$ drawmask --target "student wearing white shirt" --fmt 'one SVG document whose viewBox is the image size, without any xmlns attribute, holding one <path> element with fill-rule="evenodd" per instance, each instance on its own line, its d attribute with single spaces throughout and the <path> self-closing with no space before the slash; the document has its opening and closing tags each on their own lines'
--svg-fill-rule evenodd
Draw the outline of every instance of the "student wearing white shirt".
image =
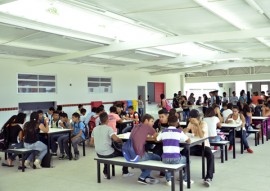
<svg viewBox="0 0 270 191">
<path fill-rule="evenodd" d="M 185 130 L 186 132 L 190 130 L 191 130 L 192 134 L 194 134 L 194 137 L 203 138 L 208 137 L 208 127 L 206 122 L 202 121 L 201 121 L 199 112 L 197 112 L 199 111 L 194 109 L 190 111 L 190 115 L 188 127 Z M 207 172 L 204 181 L 204 185 L 208 187 L 211 186 L 211 182 L 213 178 L 214 166 L 214 156 L 211 150 L 209 140 L 207 139 L 206 138 L 205 143 L 204 154 L 207 160 Z M 197 145 L 190 148 L 190 154 L 192 155 L 201 156 L 202 154 L 202 149 L 203 149 L 201 145 Z"/>
<path fill-rule="evenodd" d="M 226 121 L 229 115 L 233 113 L 231 109 L 232 108 L 232 104 L 231 103 L 227 104 L 228 103 L 223 102 L 222 106 L 223 108 L 223 112 L 222 113 L 224 120 L 225 121 Z"/>
<path fill-rule="evenodd" d="M 53 121 L 52 120 L 52 116 L 55 111 L 56 110 L 52 107 L 50 107 L 48 111 L 48 112 L 45 113 L 44 116 L 45 117 L 49 119 L 49 122 Z"/>
<path fill-rule="evenodd" d="M 211 142 L 217 142 L 221 140 L 221 137 L 217 135 L 217 128 L 221 128 L 220 119 L 217 117 L 216 117 L 214 109 L 211 107 L 207 108 L 207 109 L 205 113 L 205 116 L 203 120 L 203 121 L 207 123 L 208 128 L 209 140 Z"/>
</svg>

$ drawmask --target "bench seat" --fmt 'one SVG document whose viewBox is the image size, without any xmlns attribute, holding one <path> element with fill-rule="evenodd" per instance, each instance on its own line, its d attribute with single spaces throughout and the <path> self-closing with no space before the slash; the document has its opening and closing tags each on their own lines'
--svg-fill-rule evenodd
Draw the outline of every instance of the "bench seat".
<svg viewBox="0 0 270 191">
<path fill-rule="evenodd" d="M 219 146 L 221 150 L 221 163 L 224 163 L 224 156 L 225 154 L 225 158 L 226 162 L 228 160 L 228 156 L 227 145 L 231 144 L 230 143 L 229 141 L 221 141 L 217 142 L 213 142 L 209 144 L 212 146 Z"/>
<path fill-rule="evenodd" d="M 108 179 L 110 179 L 110 165 L 115 165 L 129 167 L 136 168 L 153 170 L 166 172 L 167 171 L 171 172 L 172 174 L 172 180 L 171 191 L 175 191 L 175 172 L 179 172 L 180 186 L 180 191 L 183 191 L 183 182 L 182 171 L 185 166 L 184 164 L 167 164 L 163 163 L 160 161 L 154 161 L 152 160 L 139 162 L 135 163 L 126 161 L 127 160 L 123 157 L 107 158 L 100 158 L 96 157 L 93 159 L 97 161 L 97 180 L 99 184 L 101 182 L 100 173 L 100 165 L 101 163 L 109 165 L 108 166 Z"/>
</svg>

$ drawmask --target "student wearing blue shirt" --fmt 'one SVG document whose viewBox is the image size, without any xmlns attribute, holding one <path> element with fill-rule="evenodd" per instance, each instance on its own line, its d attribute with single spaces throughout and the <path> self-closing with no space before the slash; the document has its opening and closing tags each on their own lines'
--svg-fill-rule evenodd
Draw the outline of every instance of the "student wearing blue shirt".
<svg viewBox="0 0 270 191">
<path fill-rule="evenodd" d="M 79 159 L 79 155 L 78 144 L 84 140 L 85 140 L 85 134 L 84 136 L 85 127 L 84 123 L 80 121 L 80 116 L 76 111 L 74 114 L 73 112 L 72 119 L 71 128 L 73 131 L 71 141 L 72 146 L 74 150 L 74 156 L 75 154 L 74 160 L 78 160 Z M 66 153 L 68 156 L 69 158 L 69 153 L 68 140 L 67 138 L 64 142 L 65 149 Z"/>
</svg>

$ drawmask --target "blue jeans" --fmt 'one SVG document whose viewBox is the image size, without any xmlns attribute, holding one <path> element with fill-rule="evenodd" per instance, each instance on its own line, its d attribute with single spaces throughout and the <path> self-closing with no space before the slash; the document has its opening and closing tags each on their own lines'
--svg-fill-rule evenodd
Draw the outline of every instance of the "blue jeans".
<svg viewBox="0 0 270 191">
<path fill-rule="evenodd" d="M 210 143 L 214 142 L 218 142 L 222 140 L 220 136 L 216 135 L 218 136 L 212 137 L 210 137 L 208 138 Z"/>
<path fill-rule="evenodd" d="M 21 143 L 13 143 L 9 145 L 8 149 L 18 149 L 23 148 L 23 142 L 19 142 Z M 14 161 L 16 158 L 17 154 L 12 153 L 8 153 L 8 159 L 11 159 L 9 160 Z"/>
<path fill-rule="evenodd" d="M 64 154 L 65 153 L 64 148 L 65 148 L 64 143 L 66 141 L 68 141 L 69 137 L 69 135 L 61 135 L 60 138 L 59 136 L 57 140 L 59 148 L 61 154 Z M 69 153 L 68 151 L 67 155 Z"/>
<path fill-rule="evenodd" d="M 162 161 L 163 163 L 168 164 L 186 164 L 186 157 L 184 156 L 179 157 L 181 158 L 163 158 Z M 171 172 L 166 172 L 165 175 L 167 181 L 171 181 Z M 184 181 L 187 181 L 187 176 L 185 172 L 184 175 Z"/>
<path fill-rule="evenodd" d="M 127 127 L 122 130 L 122 133 L 132 132 L 131 131 L 133 127 L 134 126 L 128 125 Z"/>
<path fill-rule="evenodd" d="M 159 161 L 161 160 L 160 156 L 156 155 L 157 154 L 149 153 L 145 152 L 145 153 L 140 159 L 140 161 L 144 161 L 151 160 Z M 142 172 L 139 178 L 144 180 L 148 177 L 150 176 L 151 170 L 143 169 L 141 169 Z"/>
<path fill-rule="evenodd" d="M 186 110 L 188 111 L 183 111 L 183 121 L 186 121 L 189 117 L 190 110 Z"/>
<path fill-rule="evenodd" d="M 240 137 L 242 139 L 244 147 L 244 149 L 248 149 L 249 147 L 248 143 L 246 137 L 247 139 L 246 135 L 246 131 L 244 130 L 243 129 L 243 134 L 241 134 L 241 131 L 236 131 L 236 137 Z M 231 130 L 229 133 L 229 137 L 230 145 L 233 145 L 233 141 L 234 137 L 233 138 L 233 133 Z"/>
<path fill-rule="evenodd" d="M 32 143 L 34 144 L 24 143 L 24 147 L 27 149 L 31 149 L 39 151 L 38 157 L 36 159 L 40 160 L 41 162 L 42 160 L 47 153 L 47 146 L 43 143 L 40 141 L 36 141 L 38 142 Z M 27 160 L 29 161 L 32 161 L 33 159 L 33 153 L 32 153 L 28 156 Z"/>
<path fill-rule="evenodd" d="M 142 118 L 142 117 L 144 113 L 144 108 L 138 108 L 138 112 L 141 118 Z"/>
<path fill-rule="evenodd" d="M 57 152 L 58 146 L 56 142 L 57 142 L 58 138 L 62 136 L 64 134 L 54 134 L 56 135 L 52 135 L 50 139 L 51 149 L 52 153 L 56 153 Z"/>
</svg>

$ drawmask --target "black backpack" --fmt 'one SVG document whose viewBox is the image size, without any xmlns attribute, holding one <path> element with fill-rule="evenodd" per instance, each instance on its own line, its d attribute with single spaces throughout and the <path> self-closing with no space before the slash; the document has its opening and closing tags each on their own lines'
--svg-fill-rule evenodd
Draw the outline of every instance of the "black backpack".
<svg viewBox="0 0 270 191">
<path fill-rule="evenodd" d="M 262 108 L 261 110 L 262 106 L 256 106 L 254 110 L 254 114 L 252 115 L 257 116 L 261 116 Z"/>
<path fill-rule="evenodd" d="M 3 151 L 7 149 L 9 145 L 8 140 L 8 132 L 6 127 L 3 127 L 0 131 L 0 151 Z"/>
</svg>

